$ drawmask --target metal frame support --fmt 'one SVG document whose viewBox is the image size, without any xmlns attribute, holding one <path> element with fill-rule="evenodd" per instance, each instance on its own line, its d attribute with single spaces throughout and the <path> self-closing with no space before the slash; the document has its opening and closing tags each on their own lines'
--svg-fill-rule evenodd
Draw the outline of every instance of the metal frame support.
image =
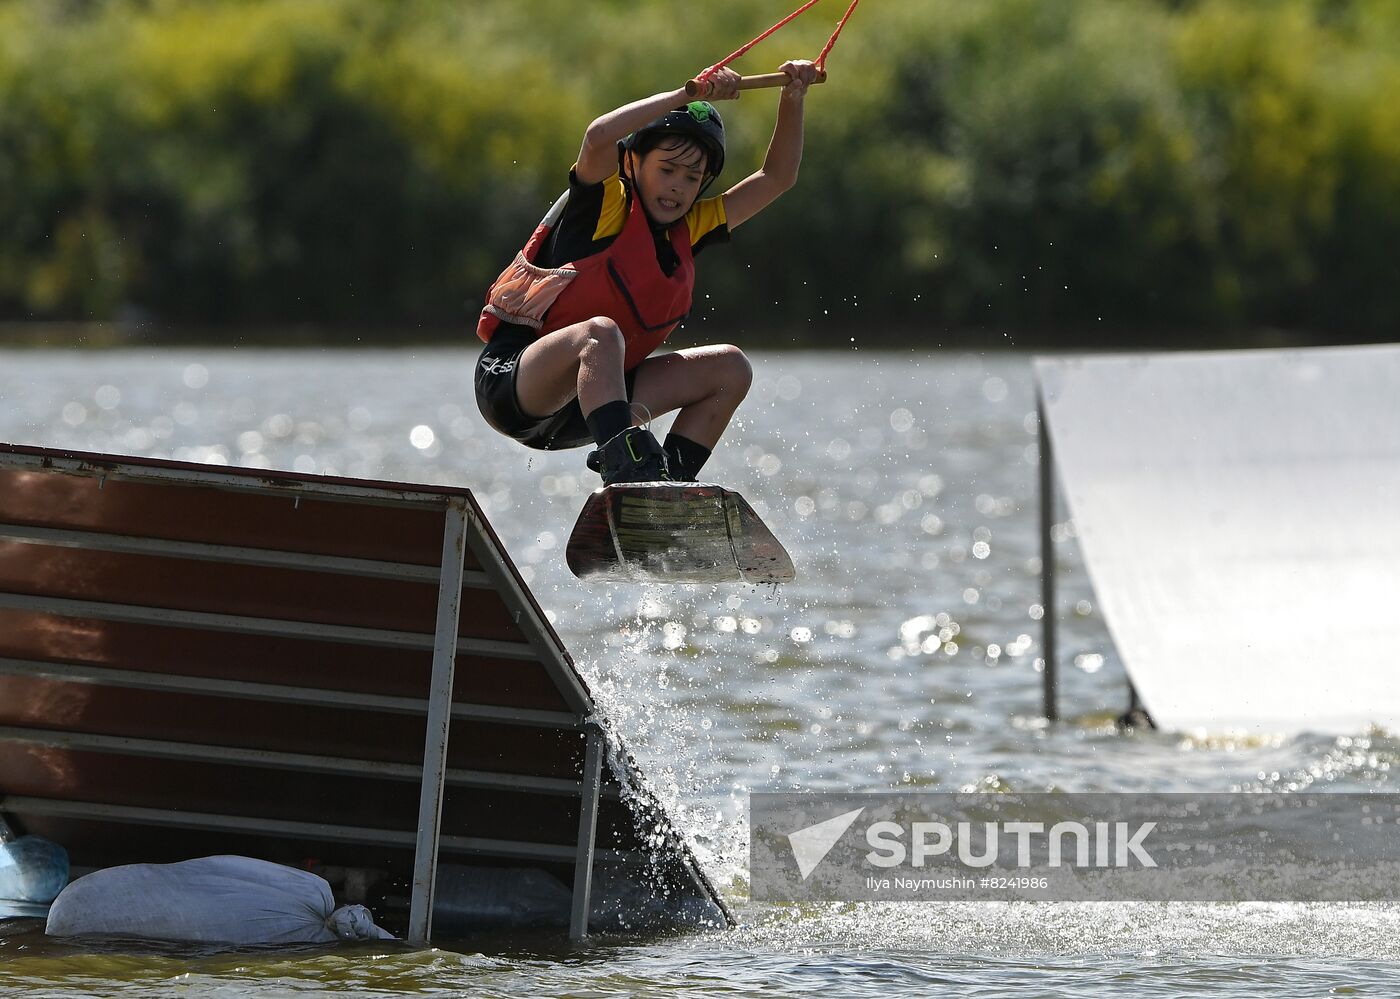
<svg viewBox="0 0 1400 999">
<path fill-rule="evenodd" d="M 587 935 L 589 917 L 591 910 L 591 890 L 597 822 L 601 792 L 601 778 L 603 739 L 601 727 L 591 722 L 587 727 L 585 757 L 580 792 L 580 817 L 570 927 L 570 940 L 580 941 Z"/>
<path fill-rule="evenodd" d="M 1057 623 L 1055 575 L 1055 555 L 1052 532 L 1055 516 L 1055 479 L 1054 456 L 1042 390 L 1037 386 L 1037 410 L 1039 458 L 1040 539 L 1041 557 L 1043 688 L 1043 712 L 1048 721 L 1058 721 L 1057 688 Z"/>
<path fill-rule="evenodd" d="M 509 566 L 500 548 L 491 539 L 489 526 L 484 517 L 478 522 L 474 520 L 468 536 L 468 543 L 479 564 L 521 629 L 534 657 L 543 665 L 563 697 L 569 709 L 584 718 L 594 710 L 593 699 L 575 671 L 563 648 L 543 617 L 535 612 L 529 592 Z"/>
<path fill-rule="evenodd" d="M 463 582 L 468 508 L 466 498 L 452 498 L 446 510 L 432 670 L 428 700 L 424 755 L 408 936 L 411 943 L 426 943 L 430 937 L 439 845 L 442 804 L 445 783 L 455 664 Z"/>
<path fill-rule="evenodd" d="M 1039 449 L 1039 477 L 1042 614 L 1043 688 L 1043 713 L 1049 722 L 1059 721 L 1058 702 L 1057 605 L 1054 545 L 1052 531 L 1056 515 L 1056 473 L 1053 449 L 1042 388 L 1038 383 L 1036 393 Z M 1129 699 L 1127 711 L 1118 719 L 1120 725 L 1156 728 L 1141 701 L 1130 675 L 1127 679 Z"/>
<path fill-rule="evenodd" d="M 1128 710 L 1116 720 L 1120 728 L 1131 729 L 1138 728 L 1153 729 L 1157 727 L 1150 714 L 1146 709 L 1135 686 L 1132 681 L 1131 676 L 1126 677 L 1129 696 Z"/>
</svg>

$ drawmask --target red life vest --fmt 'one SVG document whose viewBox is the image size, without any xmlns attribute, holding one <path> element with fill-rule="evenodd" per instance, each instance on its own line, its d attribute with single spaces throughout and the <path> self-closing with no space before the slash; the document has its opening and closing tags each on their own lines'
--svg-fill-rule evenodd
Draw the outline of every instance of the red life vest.
<svg viewBox="0 0 1400 999">
<path fill-rule="evenodd" d="M 679 262 L 672 274 L 666 275 L 658 262 L 654 238 L 640 199 L 634 195 L 622 230 L 606 249 L 558 268 L 540 268 L 532 263 L 562 211 L 563 199 L 545 217 L 522 250 L 491 287 L 478 324 L 478 337 L 488 342 L 502 321 L 534 327 L 540 336 L 595 317 L 611 318 L 619 327 L 626 343 L 624 369 L 631 370 L 655 350 L 690 311 L 694 285 L 694 266 L 688 227 L 684 218 L 670 226 L 668 235 Z"/>
</svg>

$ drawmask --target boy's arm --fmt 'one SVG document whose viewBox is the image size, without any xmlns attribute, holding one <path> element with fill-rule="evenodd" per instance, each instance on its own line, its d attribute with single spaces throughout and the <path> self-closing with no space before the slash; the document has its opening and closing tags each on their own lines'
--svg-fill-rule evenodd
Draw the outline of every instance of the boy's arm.
<svg viewBox="0 0 1400 999">
<path fill-rule="evenodd" d="M 684 105 L 690 100 L 683 88 L 671 92 L 662 93 L 625 105 L 594 120 L 585 132 L 576 167 L 577 180 L 585 184 L 600 184 L 618 170 L 617 143 L 629 134 L 670 110 Z M 708 99 L 713 100 L 737 99 L 739 74 L 726 66 L 715 73 Z"/>
<path fill-rule="evenodd" d="M 803 150 L 803 120 L 804 100 L 808 85 L 816 79 L 818 71 L 810 61 L 789 61 L 780 68 L 792 79 L 782 90 L 775 129 L 762 167 L 724 193 L 723 202 L 728 228 L 732 230 L 758 213 L 795 184 Z"/>
</svg>

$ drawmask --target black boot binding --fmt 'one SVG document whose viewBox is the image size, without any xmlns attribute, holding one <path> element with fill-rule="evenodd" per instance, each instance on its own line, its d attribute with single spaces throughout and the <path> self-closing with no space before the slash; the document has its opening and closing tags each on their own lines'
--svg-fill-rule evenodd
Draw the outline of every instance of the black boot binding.
<svg viewBox="0 0 1400 999">
<path fill-rule="evenodd" d="M 605 486 L 622 483 L 661 481 L 671 481 L 664 450 L 651 432 L 643 427 L 632 427 L 611 439 L 601 448 L 590 453 L 585 461 L 589 468 L 600 473 Z"/>
</svg>

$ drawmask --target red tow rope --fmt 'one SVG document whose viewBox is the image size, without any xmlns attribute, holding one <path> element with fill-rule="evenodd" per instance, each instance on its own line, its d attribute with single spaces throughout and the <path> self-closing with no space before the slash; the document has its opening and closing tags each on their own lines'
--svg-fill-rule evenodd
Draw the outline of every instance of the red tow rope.
<svg viewBox="0 0 1400 999">
<path fill-rule="evenodd" d="M 825 62 L 827 55 L 833 47 L 846 23 L 858 4 L 859 0 L 853 0 L 841 18 L 832 34 L 815 60 L 814 64 L 818 70 L 825 71 Z"/>
<path fill-rule="evenodd" d="M 819 2 L 819 0 L 809 0 L 796 10 L 726 57 L 698 74 L 696 79 L 702 83 L 708 82 L 715 72 L 724 67 L 747 52 L 752 48 Z M 848 20 L 858 4 L 860 0 L 852 0 L 844 15 L 840 19 L 835 29 L 814 62 L 817 69 L 824 72 L 826 58 Z"/>
</svg>

